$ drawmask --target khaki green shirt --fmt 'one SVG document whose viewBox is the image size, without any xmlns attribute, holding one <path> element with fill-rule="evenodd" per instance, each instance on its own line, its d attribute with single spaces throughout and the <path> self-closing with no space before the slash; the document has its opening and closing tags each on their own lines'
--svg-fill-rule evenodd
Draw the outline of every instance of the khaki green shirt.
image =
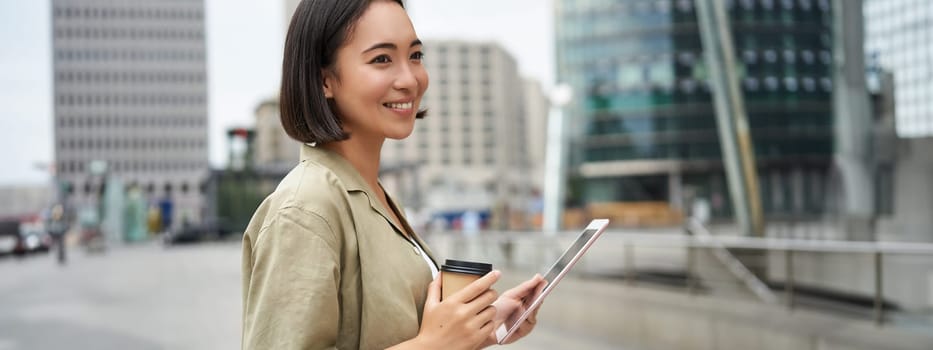
<svg viewBox="0 0 933 350">
<path fill-rule="evenodd" d="M 360 175 L 345 158 L 324 149 L 304 145 L 300 163 L 282 181 L 277 188 L 257 209 L 243 237 L 243 327 L 242 348 L 250 349 L 382 349 L 415 337 L 418 333 L 428 285 L 432 279 L 430 268 L 414 245 L 401 234 L 408 231 L 434 260 L 426 245 L 411 230 L 397 204 L 388 199 L 394 208 L 384 208 Z M 387 210 L 396 210 L 403 227 L 393 225 Z"/>
</svg>

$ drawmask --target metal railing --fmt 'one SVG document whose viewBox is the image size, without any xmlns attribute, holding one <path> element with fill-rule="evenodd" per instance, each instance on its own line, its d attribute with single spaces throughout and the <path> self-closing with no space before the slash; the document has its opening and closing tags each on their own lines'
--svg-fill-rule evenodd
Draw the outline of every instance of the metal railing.
<svg viewBox="0 0 933 350">
<path fill-rule="evenodd" d="M 702 241 L 713 245 L 711 251 L 715 256 L 728 270 L 731 274 L 737 278 L 752 292 L 762 301 L 769 304 L 775 304 L 779 301 L 775 295 L 762 280 L 748 269 L 743 262 L 733 255 L 724 245 L 720 244 L 704 226 L 692 220 L 688 220 L 688 230 L 693 236 Z M 689 249 L 691 256 L 691 262 L 695 253 L 693 249 Z M 688 272 L 692 267 L 693 263 L 687 263 Z M 693 274 L 688 273 L 688 277 Z"/>
<path fill-rule="evenodd" d="M 892 297 L 885 294 L 885 269 L 887 260 L 907 256 L 920 257 L 911 266 L 927 273 L 918 273 L 916 277 L 930 278 L 925 284 L 920 281 L 912 288 L 927 288 L 912 294 L 925 294 L 933 299 L 933 243 L 869 242 L 762 238 L 710 235 L 702 226 L 690 228 L 695 234 L 607 232 L 575 269 L 584 271 L 580 275 L 609 275 L 620 272 L 623 282 L 634 285 L 647 271 L 656 270 L 674 271 L 683 274 L 683 289 L 688 293 L 695 294 L 712 287 L 729 285 L 747 290 L 765 302 L 780 302 L 774 292 L 781 292 L 787 310 L 802 307 L 801 301 L 805 296 L 804 290 L 813 290 L 813 283 L 820 283 L 819 277 L 807 276 L 808 270 L 821 267 L 818 262 L 831 258 L 843 257 L 846 262 L 836 266 L 871 265 L 871 271 L 856 269 L 851 281 L 842 280 L 832 287 L 816 286 L 836 292 L 840 299 L 870 297 L 872 318 L 878 326 L 885 324 Z M 480 259 L 516 270 L 535 270 L 542 273 L 577 235 L 572 232 L 549 235 L 527 232 L 485 232 L 470 236 L 452 232 L 430 234 L 431 247 L 442 257 Z M 741 251 L 757 253 L 764 263 L 742 263 L 740 267 L 726 267 L 733 277 L 703 277 L 701 271 L 716 260 L 708 258 L 704 261 L 702 254 L 716 251 Z M 927 314 L 933 321 L 933 306 L 913 308 Z M 866 288 L 865 280 L 870 273 L 871 288 Z M 799 264 L 807 264 L 809 269 L 794 269 Z M 733 257 L 725 260 L 737 262 L 742 259 Z M 849 286 L 838 286 L 847 282 L 852 282 Z M 906 276 L 894 276 L 902 279 Z"/>
</svg>

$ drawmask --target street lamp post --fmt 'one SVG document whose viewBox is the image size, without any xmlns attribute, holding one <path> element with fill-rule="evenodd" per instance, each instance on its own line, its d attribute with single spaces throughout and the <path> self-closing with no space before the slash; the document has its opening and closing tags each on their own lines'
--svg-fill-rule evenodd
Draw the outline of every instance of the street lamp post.
<svg viewBox="0 0 933 350">
<path fill-rule="evenodd" d="M 550 96 L 551 105 L 548 118 L 545 167 L 543 223 L 543 231 L 547 234 L 555 234 L 561 230 L 562 222 L 564 199 L 566 188 L 566 148 L 565 120 L 563 112 L 563 108 L 571 101 L 572 93 L 570 86 L 562 83 L 552 90 Z"/>
</svg>

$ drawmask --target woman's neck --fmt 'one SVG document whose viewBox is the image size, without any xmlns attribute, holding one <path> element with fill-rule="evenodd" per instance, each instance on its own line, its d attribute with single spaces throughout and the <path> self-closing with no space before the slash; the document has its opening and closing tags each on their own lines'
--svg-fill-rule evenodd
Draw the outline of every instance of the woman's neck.
<svg viewBox="0 0 933 350">
<path fill-rule="evenodd" d="M 372 140 L 364 137 L 352 137 L 343 141 L 329 143 L 321 146 L 340 155 L 350 162 L 352 166 L 356 169 L 371 188 L 379 194 L 383 191 L 378 185 L 378 178 L 380 163 L 381 149 L 385 139 Z"/>
</svg>

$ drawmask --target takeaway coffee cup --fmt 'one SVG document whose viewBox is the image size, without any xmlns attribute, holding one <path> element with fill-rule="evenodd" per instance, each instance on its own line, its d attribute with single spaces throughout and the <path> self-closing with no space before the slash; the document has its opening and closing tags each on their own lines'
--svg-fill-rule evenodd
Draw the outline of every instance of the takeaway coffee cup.
<svg viewBox="0 0 933 350">
<path fill-rule="evenodd" d="M 474 281 L 489 273 L 492 269 L 492 264 L 447 259 L 441 267 L 442 285 L 442 300 L 446 299 L 451 295 L 462 289 Z"/>
</svg>

